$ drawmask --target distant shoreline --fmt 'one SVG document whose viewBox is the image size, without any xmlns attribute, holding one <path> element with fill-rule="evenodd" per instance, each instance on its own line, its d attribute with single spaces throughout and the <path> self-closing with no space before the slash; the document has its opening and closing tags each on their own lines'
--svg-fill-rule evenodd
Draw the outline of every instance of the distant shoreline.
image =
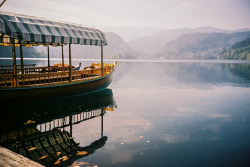
<svg viewBox="0 0 250 167">
<path fill-rule="evenodd" d="M 108 61 L 112 62 L 117 60 L 119 62 L 149 62 L 147 63 L 154 62 L 188 62 L 195 62 L 200 63 L 204 62 L 209 63 L 248 63 L 246 64 L 250 63 L 250 60 L 211 60 L 207 59 L 199 60 L 177 60 L 179 59 L 173 60 L 166 60 L 148 59 L 144 59 L 146 60 L 140 59 L 104 59 L 104 61 Z M 74 61 L 101 61 L 98 59 L 71 59 Z M 38 60 L 45 61 L 48 59 L 46 58 L 24 58 L 24 60 Z M 50 60 L 56 61 L 60 61 L 62 59 L 60 58 L 50 58 Z M 0 60 L 12 60 L 12 58 L 0 58 Z M 17 60 L 20 60 L 20 58 L 17 58 Z M 66 57 L 65 60 L 68 60 Z"/>
</svg>

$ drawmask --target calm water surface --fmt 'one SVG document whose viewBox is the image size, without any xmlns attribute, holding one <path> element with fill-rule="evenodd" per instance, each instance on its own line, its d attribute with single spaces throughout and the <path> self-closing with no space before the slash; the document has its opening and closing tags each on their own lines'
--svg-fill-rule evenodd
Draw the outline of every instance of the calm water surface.
<svg viewBox="0 0 250 167">
<path fill-rule="evenodd" d="M 98 93 L 57 98 L 33 102 L 25 101 L 8 104 L 2 104 L 1 113 L 1 145 L 23 154 L 48 166 L 54 166 L 56 161 L 61 166 L 85 166 L 116 167 L 141 166 L 145 167 L 186 166 L 208 167 L 215 166 L 249 166 L 250 160 L 250 62 L 245 63 L 234 61 L 221 62 L 217 61 L 177 62 L 119 62 L 112 84 L 105 90 Z M 66 156 L 58 161 L 62 154 Z M 83 62 L 89 64 L 91 62 Z"/>
</svg>

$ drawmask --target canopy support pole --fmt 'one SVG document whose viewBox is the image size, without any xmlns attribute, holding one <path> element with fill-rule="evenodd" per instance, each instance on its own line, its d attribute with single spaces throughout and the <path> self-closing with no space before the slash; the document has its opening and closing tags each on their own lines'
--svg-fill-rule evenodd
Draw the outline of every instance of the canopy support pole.
<svg viewBox="0 0 250 167">
<path fill-rule="evenodd" d="M 17 73 L 16 58 L 15 44 L 15 40 L 16 39 L 12 38 L 12 51 L 13 65 L 13 83 L 14 87 L 15 87 L 19 86 L 17 84 Z"/>
<path fill-rule="evenodd" d="M 103 45 L 101 45 L 101 76 L 103 76 Z"/>
<path fill-rule="evenodd" d="M 21 70 L 22 68 L 21 73 L 24 74 L 24 68 L 23 70 L 24 66 L 23 57 L 23 52 L 21 42 L 20 43 L 20 52 L 21 66 Z"/>
<path fill-rule="evenodd" d="M 50 59 L 49 50 L 49 46 L 47 46 L 48 56 L 48 72 L 50 72 Z"/>
<path fill-rule="evenodd" d="M 2 6 L 5 2 L 7 0 L 4 0 L 0 5 L 1 8 Z"/>
<path fill-rule="evenodd" d="M 64 57 L 63 44 L 62 47 L 62 67 L 64 67 Z"/>
<path fill-rule="evenodd" d="M 71 57 L 71 44 L 69 44 L 69 82 L 73 81 L 72 80 L 72 70 Z"/>
</svg>

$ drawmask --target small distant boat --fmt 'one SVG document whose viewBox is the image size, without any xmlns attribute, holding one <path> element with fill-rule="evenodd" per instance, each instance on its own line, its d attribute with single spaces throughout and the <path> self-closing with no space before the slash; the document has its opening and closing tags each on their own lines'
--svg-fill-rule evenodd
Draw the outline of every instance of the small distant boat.
<svg viewBox="0 0 250 167">
<path fill-rule="evenodd" d="M 88 27 L 71 23 L 67 23 L 29 16 L 4 12 L 0 12 L 0 45 L 7 46 L 12 46 L 13 65 L 0 66 L 0 99 L 27 98 L 40 98 L 52 96 L 57 96 L 73 94 L 96 91 L 107 87 L 111 82 L 113 77 L 113 73 L 116 69 L 117 61 L 112 64 L 103 63 L 103 46 L 107 45 L 105 34 L 101 31 L 92 27 Z M 71 44 L 90 45 L 101 46 L 101 63 L 92 63 L 89 67 L 84 67 L 80 71 L 81 63 L 75 67 L 71 63 Z M 40 46 L 41 45 L 47 47 L 48 53 L 48 66 L 44 67 L 36 67 L 36 64 L 23 64 L 23 58 L 22 47 Z M 50 65 L 49 46 L 62 47 L 62 63 L 54 64 L 54 66 Z M 64 54 L 63 49 L 66 44 L 69 48 L 69 64 L 64 64 Z M 17 66 L 16 59 L 16 47 L 20 47 L 20 54 L 21 64 Z"/>
</svg>

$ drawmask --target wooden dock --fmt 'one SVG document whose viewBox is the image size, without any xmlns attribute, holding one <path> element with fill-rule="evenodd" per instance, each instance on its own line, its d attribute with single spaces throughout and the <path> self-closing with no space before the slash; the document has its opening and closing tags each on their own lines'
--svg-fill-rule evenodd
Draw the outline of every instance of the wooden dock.
<svg viewBox="0 0 250 167">
<path fill-rule="evenodd" d="M 0 146 L 0 166 L 7 167 L 44 167 L 44 166 L 27 158 L 22 156 L 7 149 Z"/>
</svg>

